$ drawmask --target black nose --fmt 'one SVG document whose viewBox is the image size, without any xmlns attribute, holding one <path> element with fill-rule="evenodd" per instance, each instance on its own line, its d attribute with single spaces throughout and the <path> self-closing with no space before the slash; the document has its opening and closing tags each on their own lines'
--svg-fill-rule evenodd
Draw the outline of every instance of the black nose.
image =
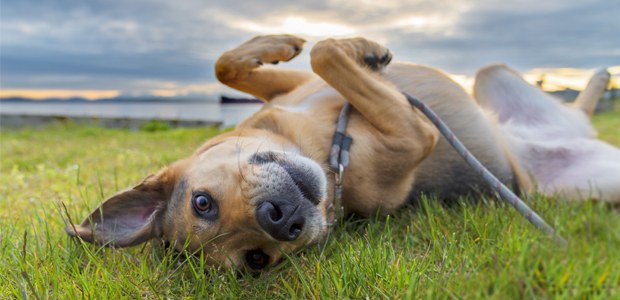
<svg viewBox="0 0 620 300">
<path fill-rule="evenodd" d="M 305 223 L 304 210 L 304 203 L 294 203 L 284 200 L 267 200 L 259 205 L 256 210 L 256 214 L 258 222 L 262 228 L 264 230 L 275 239 L 281 241 L 292 241 L 298 238 L 302 231 Z"/>
</svg>

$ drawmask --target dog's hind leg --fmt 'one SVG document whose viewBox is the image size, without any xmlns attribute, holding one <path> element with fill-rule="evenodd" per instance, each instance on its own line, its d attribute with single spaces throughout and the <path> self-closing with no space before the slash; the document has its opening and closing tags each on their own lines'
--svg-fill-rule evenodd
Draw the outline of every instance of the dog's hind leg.
<svg viewBox="0 0 620 300">
<path fill-rule="evenodd" d="M 589 117 L 593 114 L 596 107 L 598 101 L 605 91 L 609 83 L 610 77 L 610 73 L 604 68 L 602 68 L 597 70 L 593 76 L 590 79 L 585 89 L 581 92 L 575 100 L 572 105 L 577 108 L 585 112 Z"/>
<path fill-rule="evenodd" d="M 215 73 L 219 81 L 237 90 L 251 94 L 261 99 L 268 101 L 279 95 L 287 93 L 302 84 L 316 77 L 314 73 L 308 71 L 261 67 L 264 63 L 276 64 L 281 61 L 289 61 L 298 55 L 302 50 L 305 40 L 291 35 L 268 35 L 266 36 L 258 36 L 232 50 L 225 52 L 218 60 L 215 65 Z"/>
<path fill-rule="evenodd" d="M 492 65 L 482 69 L 477 73 L 474 88 L 474 97 L 481 106 L 497 114 L 499 123 L 504 124 L 510 121 L 512 125 L 521 125 L 529 127 L 537 127 L 537 132 L 544 131 L 558 135 L 566 135 L 588 137 L 593 137 L 597 134 L 592 128 L 587 117 L 584 112 L 562 104 L 558 99 L 554 98 L 539 88 L 527 83 L 519 74 L 503 65 Z"/>
<path fill-rule="evenodd" d="M 586 111 L 564 105 L 538 88 L 527 83 L 515 72 L 501 65 L 493 65 L 478 72 L 474 89 L 475 97 L 482 106 L 498 114 L 500 123 L 499 128 L 507 148 L 514 156 L 523 169 L 535 179 L 538 191 L 548 195 L 562 194 L 571 199 L 583 199 L 592 198 L 620 203 L 620 150 L 604 142 L 595 139 L 596 133 L 589 122 Z M 584 96 L 591 102 L 594 97 Z M 593 93 L 592 87 L 588 93 Z"/>
</svg>

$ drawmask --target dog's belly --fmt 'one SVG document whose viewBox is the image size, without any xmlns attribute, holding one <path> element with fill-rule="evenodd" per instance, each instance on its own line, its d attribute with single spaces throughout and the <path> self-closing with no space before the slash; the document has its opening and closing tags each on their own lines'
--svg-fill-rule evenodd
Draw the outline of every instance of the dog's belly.
<svg viewBox="0 0 620 300">
<path fill-rule="evenodd" d="M 436 112 L 475 157 L 499 179 L 506 184 L 516 188 L 517 182 L 494 119 L 481 109 L 474 99 L 464 91 L 461 87 L 442 72 L 428 67 L 410 64 L 395 64 L 388 68 L 386 78 L 396 85 L 399 90 L 406 92 L 416 97 Z M 409 199 L 415 202 L 421 194 L 435 195 L 440 199 L 450 199 L 469 194 L 475 195 L 488 189 L 488 185 L 484 182 L 479 174 L 465 163 L 444 137 L 440 138 L 432 154 L 419 165 L 415 172 L 415 180 L 410 194 Z"/>
<path fill-rule="evenodd" d="M 343 106 L 346 100 L 334 89 L 328 86 L 324 86 L 314 93 L 305 96 L 298 101 L 292 101 L 288 103 L 280 105 L 278 106 L 289 111 L 315 115 L 322 115 L 329 112 L 322 109 L 327 103 L 325 102 L 332 102 L 341 103 Z"/>
<path fill-rule="evenodd" d="M 618 176 L 620 169 L 620 150 L 602 141 L 575 135 L 571 136 L 567 134 L 563 135 L 540 134 L 544 131 L 535 131 L 534 127 L 530 127 L 530 134 L 523 136 L 523 131 L 518 132 L 514 124 L 503 129 L 511 136 L 506 141 L 525 169 L 530 174 L 537 180 L 537 192 L 552 196 L 560 194 L 572 199 L 581 200 L 590 198 L 615 202 L 620 201 L 620 188 Z"/>
<path fill-rule="evenodd" d="M 441 200 L 452 201 L 464 196 L 471 196 L 476 197 L 491 190 L 490 186 L 483 180 L 482 176 L 468 165 L 459 157 L 455 155 L 444 156 L 436 155 L 436 157 L 429 157 L 415 172 L 415 180 L 411 191 L 408 197 L 408 203 L 417 204 L 421 196 L 427 196 Z M 518 193 L 519 189 L 517 178 L 510 168 L 499 166 L 495 161 L 490 164 L 488 162 L 486 166 L 498 179 Z"/>
<path fill-rule="evenodd" d="M 346 103 L 346 100 L 333 88 L 326 83 L 321 79 L 316 79 L 298 87 L 289 93 L 273 99 L 265 107 L 265 109 L 278 108 L 295 113 L 301 113 L 308 117 L 318 120 L 322 120 L 335 114 L 337 116 L 341 107 Z"/>
</svg>

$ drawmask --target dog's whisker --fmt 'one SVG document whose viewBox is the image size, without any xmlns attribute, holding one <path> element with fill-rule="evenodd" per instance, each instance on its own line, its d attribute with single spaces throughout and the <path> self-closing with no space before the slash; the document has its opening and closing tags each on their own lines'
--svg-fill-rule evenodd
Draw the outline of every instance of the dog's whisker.
<svg viewBox="0 0 620 300">
<path fill-rule="evenodd" d="M 302 141 L 302 135 L 300 135 L 302 134 L 298 135 L 298 144 L 299 146 L 297 148 L 298 155 L 301 155 L 301 150 L 303 146 Z"/>
<path fill-rule="evenodd" d="M 237 160 L 239 172 L 241 177 L 243 181 L 247 184 L 248 182 L 245 178 L 242 171 L 240 161 L 240 155 L 242 151 L 243 141 L 241 143 L 241 147 L 238 147 L 237 150 L 238 155 L 237 156 Z"/>
<path fill-rule="evenodd" d="M 236 145 L 239 146 L 239 142 L 240 138 L 243 133 L 244 130 L 246 126 L 246 123 L 243 123 L 243 124 L 240 131 L 238 136 L 237 137 Z"/>
<path fill-rule="evenodd" d="M 311 150 L 311 154 L 307 156 L 309 157 L 308 158 L 312 159 L 312 160 L 316 161 L 315 157 L 314 157 L 318 152 L 319 154 L 319 150 L 321 149 L 317 149 L 314 151 Z"/>
<path fill-rule="evenodd" d="M 254 143 L 256 142 L 254 141 L 249 142 L 251 143 L 246 144 L 245 148 L 246 148 L 253 144 Z"/>
<path fill-rule="evenodd" d="M 254 175 L 254 166 L 256 163 L 256 157 L 260 149 L 265 142 L 270 138 L 272 134 L 268 136 L 267 136 L 259 145 L 256 150 L 253 156 L 253 161 L 251 169 L 252 174 Z"/>
<path fill-rule="evenodd" d="M 316 151 L 314 145 L 315 145 L 314 140 L 314 135 L 311 135 L 311 142 L 310 147 L 311 145 L 310 152 L 311 154 L 307 156 L 309 157 L 308 158 L 315 160 L 314 156 L 317 152 L 318 154 L 318 148 Z"/>
<path fill-rule="evenodd" d="M 243 147 L 243 140 L 241 140 L 241 147 L 239 144 L 241 136 L 246 126 L 246 125 L 245 121 L 242 126 L 238 136 L 237 137 L 236 145 L 238 150 L 237 161 L 239 172 L 242 179 L 245 183 L 249 183 L 248 182 L 245 178 L 242 171 L 240 161 L 240 155 L 242 151 Z"/>
</svg>

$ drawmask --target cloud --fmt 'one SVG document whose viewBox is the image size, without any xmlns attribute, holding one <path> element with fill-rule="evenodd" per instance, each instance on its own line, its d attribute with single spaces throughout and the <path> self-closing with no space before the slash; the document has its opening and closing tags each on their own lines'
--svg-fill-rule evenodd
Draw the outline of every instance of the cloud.
<svg viewBox="0 0 620 300">
<path fill-rule="evenodd" d="M 241 0 L 148 0 L 109 1 L 105 0 L 6 0 L 0 12 L 2 72 L 0 82 L 3 88 L 22 89 L 69 89 L 139 91 L 153 90 L 184 91 L 192 87 L 205 93 L 219 93 L 227 90 L 218 86 L 213 74 L 213 66 L 219 55 L 257 34 L 290 32 L 301 35 L 309 41 L 304 54 L 283 67 L 309 69 L 308 49 L 317 41 L 327 36 L 345 37 L 364 36 L 384 44 L 395 53 L 395 60 L 415 62 L 441 68 L 448 72 L 472 76 L 477 69 L 489 63 L 504 62 L 522 72 L 539 67 L 593 68 L 606 65 L 617 65 L 620 60 L 620 40 L 616 36 L 620 29 L 620 2 L 603 0 L 522 0 L 516 1 L 464 0 L 431 1 L 423 0 L 401 0 L 385 1 L 363 0 L 288 1 L 278 0 L 265 2 Z"/>
</svg>

